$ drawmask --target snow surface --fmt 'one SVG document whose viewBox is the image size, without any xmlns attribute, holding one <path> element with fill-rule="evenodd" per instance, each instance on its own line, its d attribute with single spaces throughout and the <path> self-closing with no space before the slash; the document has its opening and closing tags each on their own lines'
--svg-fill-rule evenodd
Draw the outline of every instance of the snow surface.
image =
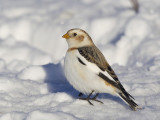
<svg viewBox="0 0 160 120">
<path fill-rule="evenodd" d="M 0 120 L 85 120 L 137 120 L 159 120 L 160 116 L 160 0 L 139 0 L 140 10 L 138 14 L 133 11 L 131 3 L 129 0 L 64 0 L 66 1 L 58 0 L 0 0 L 0 74 Z M 94 106 L 91 106 L 85 101 L 78 100 L 78 92 L 67 82 L 63 73 L 63 64 L 65 53 L 67 49 L 67 44 L 65 40 L 60 37 L 70 28 L 81 28 L 87 31 L 90 35 L 95 43 L 103 53 L 119 77 L 121 82 L 129 93 L 135 97 L 136 101 L 143 109 L 135 112 L 130 110 L 130 109 L 120 98 L 106 94 L 102 94 L 97 98 L 104 102 L 104 104 L 93 102 Z"/>
</svg>

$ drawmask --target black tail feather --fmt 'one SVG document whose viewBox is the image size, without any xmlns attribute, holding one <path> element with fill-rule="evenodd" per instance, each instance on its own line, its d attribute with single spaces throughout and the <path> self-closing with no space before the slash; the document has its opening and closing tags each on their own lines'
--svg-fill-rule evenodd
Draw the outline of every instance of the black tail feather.
<svg viewBox="0 0 160 120">
<path fill-rule="evenodd" d="M 131 98 L 126 96 L 125 94 L 121 93 L 119 93 L 119 95 L 122 99 L 123 100 L 127 103 L 132 110 L 136 111 L 137 109 L 141 109 L 140 108 Z"/>
<path fill-rule="evenodd" d="M 126 97 L 130 98 L 130 97 L 134 100 L 135 100 L 134 97 L 129 94 L 124 88 L 120 82 L 119 82 L 118 86 L 119 84 L 120 89 Z"/>
</svg>

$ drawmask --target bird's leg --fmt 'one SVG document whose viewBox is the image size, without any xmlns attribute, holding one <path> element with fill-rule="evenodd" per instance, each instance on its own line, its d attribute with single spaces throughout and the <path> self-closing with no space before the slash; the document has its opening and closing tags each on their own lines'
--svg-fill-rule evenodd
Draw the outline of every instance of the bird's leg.
<svg viewBox="0 0 160 120">
<path fill-rule="evenodd" d="M 91 106 L 92 105 L 93 105 L 90 101 L 91 98 L 90 97 L 94 91 L 92 91 L 88 96 L 87 98 L 78 98 L 82 100 L 87 100 Z"/>
<path fill-rule="evenodd" d="M 92 98 L 91 99 L 95 101 L 99 102 L 103 104 L 103 102 L 96 99 L 99 94 L 100 93 L 96 93 L 96 95 Z"/>
<path fill-rule="evenodd" d="M 84 94 L 80 92 L 78 96 L 80 97 Z"/>
<path fill-rule="evenodd" d="M 88 96 L 87 98 L 78 98 L 82 100 L 87 100 L 88 101 L 90 105 L 94 105 L 89 101 L 92 100 L 99 102 L 103 104 L 103 102 L 96 99 L 98 97 L 99 93 L 95 93 L 97 94 L 92 98 L 90 98 L 92 94 L 94 91 L 92 91 Z M 80 95 L 80 94 L 79 93 L 79 95 Z"/>
</svg>

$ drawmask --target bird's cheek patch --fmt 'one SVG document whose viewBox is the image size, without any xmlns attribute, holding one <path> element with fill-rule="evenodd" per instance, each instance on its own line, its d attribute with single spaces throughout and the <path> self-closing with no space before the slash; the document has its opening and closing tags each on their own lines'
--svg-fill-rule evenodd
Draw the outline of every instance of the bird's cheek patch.
<svg viewBox="0 0 160 120">
<path fill-rule="evenodd" d="M 84 40 L 84 36 L 79 36 L 78 39 L 79 41 L 83 41 Z"/>
</svg>

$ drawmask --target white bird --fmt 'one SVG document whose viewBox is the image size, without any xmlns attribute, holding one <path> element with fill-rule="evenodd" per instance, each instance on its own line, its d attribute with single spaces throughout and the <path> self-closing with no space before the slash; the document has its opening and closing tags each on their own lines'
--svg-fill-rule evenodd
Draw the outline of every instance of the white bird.
<svg viewBox="0 0 160 120">
<path fill-rule="evenodd" d="M 106 60 L 104 56 L 97 47 L 96 47 L 91 38 L 84 30 L 75 28 L 77 29 L 72 29 L 68 31 L 64 36 L 63 34 L 63 38 L 65 38 L 68 44 L 68 49 L 66 53 L 64 64 L 64 69 L 65 75 L 70 84 L 77 90 L 85 94 L 89 94 L 87 98 L 81 98 L 79 99 L 86 100 L 92 105 L 93 105 L 90 100 L 92 100 L 103 103 L 103 102 L 100 101 L 96 99 L 99 93 L 108 93 L 113 95 L 118 96 L 129 105 L 132 110 L 136 110 L 141 108 L 134 102 L 134 98 L 126 91 L 120 82 L 117 76 L 111 67 Z M 93 93 L 97 93 L 94 97 L 90 97 Z"/>
</svg>

